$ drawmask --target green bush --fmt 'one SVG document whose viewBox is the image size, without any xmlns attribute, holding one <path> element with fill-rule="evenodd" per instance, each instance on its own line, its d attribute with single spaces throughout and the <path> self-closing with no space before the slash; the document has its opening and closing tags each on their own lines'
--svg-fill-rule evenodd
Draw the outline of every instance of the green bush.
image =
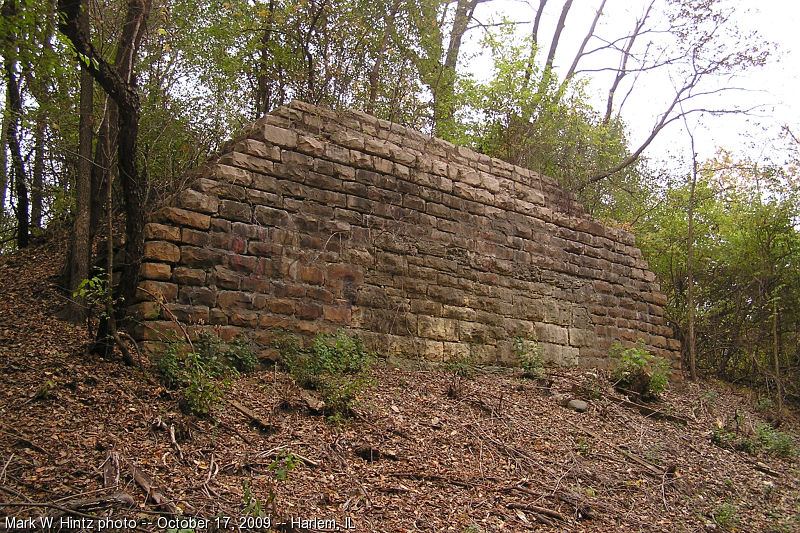
<svg viewBox="0 0 800 533">
<path fill-rule="evenodd" d="M 476 370 L 476 364 L 474 358 L 467 354 L 459 354 L 446 361 L 442 361 L 440 364 L 441 369 L 445 372 L 451 374 L 455 377 L 463 378 L 467 379 L 473 376 Z"/>
<path fill-rule="evenodd" d="M 340 329 L 336 334 L 318 334 L 308 348 L 303 348 L 295 335 L 288 333 L 282 333 L 277 336 L 274 344 L 280 353 L 280 361 L 301 387 L 318 391 L 324 402 L 326 413 L 332 416 L 347 416 L 351 411 L 353 403 L 359 392 L 369 386 L 371 382 L 368 371 L 374 360 L 374 355 L 367 352 L 364 348 L 363 342 L 358 336 L 350 336 Z"/>
<path fill-rule="evenodd" d="M 155 355 L 156 366 L 168 388 L 179 389 L 190 412 L 199 415 L 208 415 L 221 400 L 225 390 L 230 384 L 231 379 L 238 376 L 240 372 L 254 371 L 257 360 L 246 339 L 241 338 L 226 344 L 217 336 L 209 332 L 201 332 L 193 345 L 193 352 L 186 341 L 180 340 L 167 343 Z"/>
<path fill-rule="evenodd" d="M 539 346 L 537 342 L 518 337 L 514 339 L 514 351 L 516 355 L 523 372 L 523 377 L 530 378 L 540 378 L 544 376 L 544 364 L 540 352 Z"/>
<path fill-rule="evenodd" d="M 665 390 L 669 376 L 669 362 L 663 358 L 651 354 L 645 349 L 643 341 L 639 340 L 635 346 L 625 349 L 617 343 L 611 349 L 611 356 L 619 361 L 612 373 L 612 378 L 616 383 L 617 388 L 639 393 L 643 399 L 651 399 L 656 397 Z"/>
</svg>

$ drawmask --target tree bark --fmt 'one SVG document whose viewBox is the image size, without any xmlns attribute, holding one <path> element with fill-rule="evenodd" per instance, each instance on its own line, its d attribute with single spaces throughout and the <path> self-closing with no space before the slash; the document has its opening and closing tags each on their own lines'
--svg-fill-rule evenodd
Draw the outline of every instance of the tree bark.
<svg viewBox="0 0 800 533">
<path fill-rule="evenodd" d="M 564 77 L 560 89 L 561 91 L 573 76 L 574 76 L 577 69 L 577 66 L 585 51 L 586 46 L 595 32 L 599 19 L 602 15 L 606 0 L 602 0 L 601 4 L 596 12 L 595 16 L 589 30 L 585 36 L 574 58 L 572 63 Z"/>
<path fill-rule="evenodd" d="M 44 140 L 45 118 L 40 112 L 37 116 L 34 131 L 34 162 L 32 170 L 31 199 L 31 226 L 35 228 L 41 228 L 43 212 L 44 165 Z"/>
<path fill-rule="evenodd" d="M 524 86 L 527 87 L 534 68 L 535 56 L 538 49 L 538 33 L 541 19 L 547 0 L 539 0 L 539 6 L 536 13 L 531 34 L 531 48 L 526 67 L 524 78 L 525 82 Z"/>
<path fill-rule="evenodd" d="M 10 123 L 10 117 L 7 113 L 3 113 L 2 122 L 0 132 L 0 214 L 4 213 L 5 204 L 9 182 L 9 178 L 7 154 L 7 140 L 8 130 Z M 8 94 L 6 94 L 6 107 L 9 108 Z"/>
<path fill-rule="evenodd" d="M 4 69 L 7 83 L 6 87 L 8 102 L 8 112 L 10 116 L 6 137 L 12 163 L 12 176 L 16 195 L 17 247 L 21 249 L 27 247 L 29 243 L 29 202 L 24 161 L 22 157 L 19 134 L 22 105 L 19 80 L 17 76 L 15 54 L 16 43 L 12 34 L 11 42 L 5 43 L 6 47 L 4 54 Z M 7 0 L 2 6 L 2 16 L 8 18 L 18 15 L 16 4 L 13 0 Z"/>
<path fill-rule="evenodd" d="M 367 113 L 374 115 L 376 106 L 379 81 L 380 70 L 388 42 L 394 29 L 397 14 L 400 7 L 400 0 L 395 0 L 391 10 L 386 19 L 386 26 L 376 54 L 376 58 L 372 68 L 369 74 L 369 97 L 366 110 Z"/>
<path fill-rule="evenodd" d="M 436 135 L 441 136 L 448 134 L 455 113 L 454 98 L 456 71 L 457 64 L 463 37 L 467 30 L 470 21 L 478 4 L 486 0 L 458 0 L 452 29 L 444 62 L 441 67 L 441 81 L 439 85 L 434 91 L 434 131 Z"/>
<path fill-rule="evenodd" d="M 696 348 L 695 321 L 694 284 L 694 265 L 693 261 L 694 245 L 694 219 L 695 193 L 697 177 L 697 156 L 695 149 L 694 136 L 690 131 L 690 135 L 692 154 L 692 167 L 689 202 L 687 217 L 687 298 L 688 324 L 689 362 L 688 362 L 691 381 L 697 381 Z"/>
<path fill-rule="evenodd" d="M 562 8 L 562 11 L 557 24 L 550 47 L 545 64 L 547 70 L 552 69 L 555 55 L 562 31 L 565 27 L 565 22 L 573 0 L 566 0 Z"/>
<path fill-rule="evenodd" d="M 125 256 L 119 288 L 119 293 L 125 305 L 133 304 L 144 247 L 144 207 L 146 188 L 146 178 L 139 174 L 136 161 L 140 108 L 139 99 L 133 72 L 133 66 L 149 15 L 151 4 L 150 0 L 129 0 L 125 20 L 119 41 L 115 66 L 111 66 L 94 47 L 79 22 L 82 0 L 58 0 L 58 7 L 61 18 L 59 29 L 72 43 L 78 53 L 90 59 L 85 64 L 92 75 L 118 107 L 118 165 L 125 203 L 126 221 L 126 231 Z"/>
<path fill-rule="evenodd" d="M 89 278 L 90 244 L 91 192 L 92 164 L 93 113 L 94 79 L 86 66 L 81 64 L 80 92 L 79 142 L 77 172 L 75 193 L 76 197 L 76 206 L 68 268 L 69 276 L 67 287 L 70 297 L 66 313 L 68 319 L 76 323 L 82 322 L 86 317 L 86 307 L 85 302 L 72 295 L 82 280 Z M 78 23 L 87 35 L 89 31 L 88 13 L 82 9 Z"/>
</svg>

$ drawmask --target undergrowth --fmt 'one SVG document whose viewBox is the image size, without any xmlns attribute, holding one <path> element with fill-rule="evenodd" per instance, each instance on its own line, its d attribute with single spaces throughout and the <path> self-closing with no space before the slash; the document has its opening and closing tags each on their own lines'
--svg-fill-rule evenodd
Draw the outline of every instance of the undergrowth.
<svg viewBox="0 0 800 533">
<path fill-rule="evenodd" d="M 315 336 L 309 347 L 304 349 L 296 335 L 286 332 L 280 332 L 276 337 L 274 344 L 280 354 L 280 362 L 294 377 L 299 386 L 318 391 L 325 405 L 324 412 L 334 418 L 350 415 L 358 394 L 373 383 L 368 372 L 374 361 L 374 355 L 366 351 L 362 340 L 357 336 L 350 336 L 341 329 L 335 334 L 321 333 Z"/>
<path fill-rule="evenodd" d="M 534 341 L 518 337 L 514 339 L 514 351 L 516 355 L 523 372 L 523 377 L 533 379 L 542 378 L 544 375 L 544 364 L 541 355 L 538 343 Z"/>
<path fill-rule="evenodd" d="M 204 331 L 199 333 L 191 346 L 184 339 L 165 343 L 154 355 L 156 366 L 161 375 L 166 386 L 180 391 L 185 405 L 189 412 L 198 415 L 207 415 L 219 404 L 232 379 L 242 373 L 251 372 L 256 369 L 257 359 L 246 338 L 239 338 L 230 342 L 225 342 L 212 332 Z"/>
<path fill-rule="evenodd" d="M 633 391 L 640 394 L 642 399 L 654 399 L 666 389 L 669 377 L 669 362 L 664 358 L 650 354 L 644 347 L 644 343 L 640 340 L 633 347 L 625 348 L 618 344 L 613 345 L 611 349 L 611 356 L 618 361 L 612 373 L 612 378 L 615 382 L 615 386 L 625 392 Z"/>
</svg>

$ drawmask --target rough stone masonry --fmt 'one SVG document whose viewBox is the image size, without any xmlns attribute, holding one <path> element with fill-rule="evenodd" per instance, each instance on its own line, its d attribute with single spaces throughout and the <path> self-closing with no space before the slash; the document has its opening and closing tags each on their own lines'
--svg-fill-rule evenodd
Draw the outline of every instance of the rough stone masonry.
<svg viewBox="0 0 800 533">
<path fill-rule="evenodd" d="M 216 326 L 224 339 L 244 333 L 267 352 L 275 331 L 284 328 L 305 335 L 345 327 L 361 336 L 374 349 L 388 356 L 441 360 L 467 354 L 485 362 L 513 363 L 512 344 L 517 337 L 538 341 L 545 359 L 564 365 L 606 368 L 612 343 L 632 344 L 641 338 L 651 352 L 679 361 L 681 347 L 662 317 L 666 300 L 629 232 L 604 226 L 587 215 L 575 197 L 550 178 L 359 112 L 337 112 L 294 101 L 251 124 L 242 136 L 227 143 L 218 156 L 195 171 L 188 186 L 148 223 L 137 314 L 142 320 L 137 336 L 146 341 L 157 341 L 176 328 L 173 315 L 183 322 Z M 156 294 L 166 303 L 169 313 L 151 301 Z"/>
</svg>

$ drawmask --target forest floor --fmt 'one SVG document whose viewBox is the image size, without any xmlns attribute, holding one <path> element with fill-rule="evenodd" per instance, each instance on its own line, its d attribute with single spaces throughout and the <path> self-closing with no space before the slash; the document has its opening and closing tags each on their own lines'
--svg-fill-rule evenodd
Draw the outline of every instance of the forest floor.
<svg viewBox="0 0 800 533">
<path fill-rule="evenodd" d="M 673 383 L 647 415 L 623 402 L 600 371 L 552 369 L 547 380 L 528 380 L 514 374 L 485 370 L 454 384 L 454 375 L 438 369 L 400 370 L 381 362 L 371 371 L 376 385 L 360 396 L 355 418 L 334 423 L 309 411 L 290 375 L 274 368 L 238 378 L 212 417 L 198 418 L 182 413 L 176 394 L 159 385 L 148 361 L 140 369 L 86 354 L 88 331 L 53 316 L 64 302 L 54 278 L 64 258 L 61 246 L 51 242 L 0 259 L 0 529 L 31 530 L 43 524 L 26 520 L 54 518 L 54 530 L 93 531 L 213 531 L 216 525 L 256 530 L 270 517 L 273 530 L 393 532 L 430 531 L 482 532 L 542 530 L 595 532 L 620 531 L 800 531 L 800 475 L 798 419 L 794 414 L 774 431 L 753 396 L 719 382 Z M 589 410 L 580 413 L 562 406 L 564 396 L 588 399 Z M 178 515 L 209 519 L 209 523 L 160 520 Z M 266 423 L 256 426 L 234 403 Z"/>
</svg>

